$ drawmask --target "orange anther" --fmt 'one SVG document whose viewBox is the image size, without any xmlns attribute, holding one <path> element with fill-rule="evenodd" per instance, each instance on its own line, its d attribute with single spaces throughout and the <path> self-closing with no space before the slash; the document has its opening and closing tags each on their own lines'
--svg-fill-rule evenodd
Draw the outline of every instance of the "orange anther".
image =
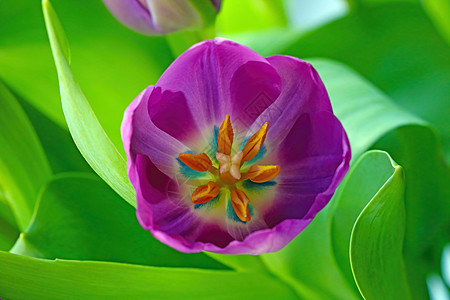
<svg viewBox="0 0 450 300">
<path fill-rule="evenodd" d="M 250 215 L 248 206 L 249 200 L 245 193 L 243 191 L 236 189 L 232 189 L 231 192 L 231 202 L 235 212 L 239 219 L 244 222 L 252 220 Z"/>
<path fill-rule="evenodd" d="M 221 187 L 214 182 L 210 180 L 207 185 L 202 185 L 196 188 L 192 195 L 191 194 L 191 199 L 194 204 L 202 204 L 207 202 L 211 200 L 216 197 L 219 193 Z"/>
<path fill-rule="evenodd" d="M 234 136 L 233 130 L 230 119 L 230 116 L 227 114 L 219 130 L 218 135 L 218 152 L 228 155 L 230 155 Z"/>
<path fill-rule="evenodd" d="M 253 165 L 249 170 L 245 177 L 256 183 L 261 183 L 269 181 L 276 177 L 279 174 L 280 170 L 280 166 L 274 165 L 265 166 L 261 165 Z"/>
<path fill-rule="evenodd" d="M 212 163 L 209 157 L 204 153 L 198 154 L 199 155 L 187 153 L 180 153 L 179 155 L 179 159 L 185 164 L 189 167 L 197 171 L 202 172 L 207 171 L 212 169 Z"/>
<path fill-rule="evenodd" d="M 242 161 L 243 162 L 251 160 L 259 151 L 261 148 L 264 142 L 267 133 L 268 127 L 268 122 L 266 122 L 261 128 L 261 129 L 254 134 L 247 142 L 242 150 L 242 151 L 244 155 Z"/>
</svg>

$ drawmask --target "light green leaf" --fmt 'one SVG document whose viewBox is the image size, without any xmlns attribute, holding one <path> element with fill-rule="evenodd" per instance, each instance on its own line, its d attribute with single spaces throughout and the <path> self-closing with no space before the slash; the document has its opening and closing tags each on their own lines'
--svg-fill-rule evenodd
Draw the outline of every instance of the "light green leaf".
<svg viewBox="0 0 450 300">
<path fill-rule="evenodd" d="M 38 138 L 26 115 L 15 98 L 2 82 L 0 81 L 0 178 L 0 186 L 3 191 L 4 197 L 11 208 L 20 229 L 25 229 L 30 219 L 39 190 L 43 184 L 45 184 L 51 175 L 51 170 Z"/>
<path fill-rule="evenodd" d="M 392 175 L 371 201 L 367 205 L 359 216 L 352 230 L 350 250 L 350 259 L 354 277 L 361 293 L 366 300 L 377 299 L 411 299 L 411 293 L 409 287 L 402 253 L 405 228 L 404 188 L 405 184 L 403 172 L 401 167 L 393 165 L 394 171 Z"/>
<path fill-rule="evenodd" d="M 222 1 L 222 7 L 218 17 L 216 25 L 221 34 L 224 33 L 236 33 L 246 31 L 260 30 L 272 27 L 284 27 L 287 25 L 287 21 L 282 0 L 249 0 L 245 1 L 233 0 L 229 0 L 225 1 Z"/>
<path fill-rule="evenodd" d="M 361 210 L 378 192 L 385 184 L 393 174 L 395 170 L 387 153 L 378 151 L 372 151 L 363 155 L 352 167 L 345 180 L 341 185 L 339 191 L 333 198 L 331 203 L 322 210 L 305 230 L 287 246 L 279 252 L 262 255 L 263 259 L 271 271 L 293 285 L 300 296 L 306 299 L 359 299 L 360 297 L 352 277 L 348 256 L 352 226 L 345 226 L 355 222 Z M 339 246 L 344 249 L 335 253 L 334 248 Z M 339 231 L 339 241 L 332 235 Z"/>
<path fill-rule="evenodd" d="M 60 44 L 60 41 L 66 41 L 65 36 L 58 36 L 63 33 L 56 15 L 48 0 L 42 0 L 43 10 L 50 42 L 58 72 L 60 87 L 62 105 L 69 129 L 76 144 L 85 159 L 98 175 L 103 179 L 121 196 L 129 203 L 134 206 L 136 206 L 134 190 L 129 181 L 126 170 L 126 163 L 102 128 L 90 106 L 75 79 L 65 55 L 69 51 L 65 48 L 66 44 Z"/>
<path fill-rule="evenodd" d="M 425 0 L 421 1 L 426 11 L 434 23 L 436 27 L 450 45 L 450 2 L 446 0 Z"/>
<path fill-rule="evenodd" d="M 50 259 L 59 258 L 79 260 L 97 260 L 129 263 L 145 265 L 160 266 L 211 268 L 225 268 L 204 254 L 187 254 L 179 252 L 154 239 L 151 234 L 140 226 L 135 215 L 135 209 L 126 203 L 100 179 L 92 174 L 72 173 L 57 175 L 43 190 L 29 227 L 21 235 L 11 252 L 24 255 Z"/>
<path fill-rule="evenodd" d="M 273 277 L 258 273 L 241 273 L 230 271 L 220 271 L 192 269 L 147 267 L 134 265 L 101 262 L 56 260 L 52 261 L 26 257 L 8 253 L 0 252 L 0 287 L 2 298 L 11 299 L 114 299 L 232 299 L 295 299 L 294 295 L 289 288 L 278 281 Z"/>
</svg>

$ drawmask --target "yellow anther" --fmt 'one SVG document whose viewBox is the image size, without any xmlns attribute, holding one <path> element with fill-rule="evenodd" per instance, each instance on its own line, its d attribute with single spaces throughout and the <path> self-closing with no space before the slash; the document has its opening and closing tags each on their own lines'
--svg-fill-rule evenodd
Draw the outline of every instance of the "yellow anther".
<svg viewBox="0 0 450 300">
<path fill-rule="evenodd" d="M 219 130 L 218 135 L 218 152 L 228 155 L 230 155 L 234 136 L 233 130 L 230 119 L 230 116 L 227 114 Z"/>
<path fill-rule="evenodd" d="M 179 155 L 179 159 L 185 164 L 189 167 L 197 171 L 202 172 L 210 170 L 212 170 L 212 163 L 209 157 L 204 153 L 198 154 L 199 155 L 187 153 L 180 153 Z"/>
<path fill-rule="evenodd" d="M 279 174 L 280 170 L 280 166 L 274 165 L 265 166 L 261 165 L 253 165 L 249 170 L 247 174 L 245 174 L 245 178 L 250 180 L 256 183 L 261 183 L 269 181 L 276 177 Z"/>
<path fill-rule="evenodd" d="M 247 142 L 242 150 L 243 154 L 243 157 L 242 162 L 248 161 L 250 160 L 258 153 L 262 146 L 264 142 L 267 133 L 268 127 L 268 122 L 266 122 L 261 128 L 261 129 L 254 134 Z"/>
<path fill-rule="evenodd" d="M 207 185 L 202 185 L 196 188 L 191 197 L 192 202 L 195 204 L 202 204 L 207 202 L 211 200 L 216 197 L 219 193 L 220 189 L 220 186 L 214 182 L 213 181 L 209 181 Z"/>
<path fill-rule="evenodd" d="M 233 207 L 236 214 L 242 222 L 250 221 L 251 219 L 248 206 L 249 200 L 245 193 L 243 191 L 236 189 L 232 189 L 231 192 L 231 202 Z"/>
</svg>

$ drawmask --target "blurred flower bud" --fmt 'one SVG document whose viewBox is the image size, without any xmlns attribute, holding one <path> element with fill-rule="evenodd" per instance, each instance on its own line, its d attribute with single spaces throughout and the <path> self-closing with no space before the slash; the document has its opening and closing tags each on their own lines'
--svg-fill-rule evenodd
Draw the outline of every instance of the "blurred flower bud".
<svg viewBox="0 0 450 300">
<path fill-rule="evenodd" d="M 220 8 L 221 0 L 103 0 L 105 4 L 112 14 L 121 22 L 128 27 L 138 32 L 149 35 L 160 35 L 186 29 L 197 29 L 205 26 L 213 20 Z"/>
</svg>

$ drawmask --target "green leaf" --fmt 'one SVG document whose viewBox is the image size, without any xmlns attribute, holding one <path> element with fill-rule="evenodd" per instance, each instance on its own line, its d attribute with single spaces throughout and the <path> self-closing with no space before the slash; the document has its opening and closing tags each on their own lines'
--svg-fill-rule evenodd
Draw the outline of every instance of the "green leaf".
<svg viewBox="0 0 450 300">
<path fill-rule="evenodd" d="M 425 10 L 428 14 L 438 30 L 439 30 L 441 34 L 446 40 L 450 45 L 450 24 L 449 20 L 450 16 L 450 2 L 446 0 L 426 0 L 421 2 Z"/>
<path fill-rule="evenodd" d="M 213 268 L 225 268 L 204 254 L 187 254 L 179 252 L 154 239 L 151 234 L 140 226 L 136 218 L 135 209 L 126 203 L 99 178 L 91 174 L 71 173 L 56 176 L 46 187 L 42 192 L 31 223 L 28 228 L 21 235 L 11 252 L 18 254 L 50 259 L 59 258 L 79 260 L 99 260 L 158 266 Z"/>
<path fill-rule="evenodd" d="M 40 140 L 46 154 L 51 167 L 54 173 L 79 171 L 77 172 L 92 172 L 92 170 L 78 150 L 68 130 L 60 126 L 35 108 L 28 102 L 23 100 L 18 97 L 18 99 L 34 128 Z"/>
<path fill-rule="evenodd" d="M 79 261 L 69 261 L 61 260 L 51 261 L 26 257 L 8 253 L 0 252 L 0 289 L 4 298 L 9 299 L 125 299 L 147 299 L 151 298 L 178 299 L 230 299 L 234 298 L 255 299 L 265 299 L 269 298 L 284 299 L 295 299 L 294 295 L 289 288 L 270 276 L 258 273 L 241 273 L 230 271 L 221 271 L 190 269 L 148 267 L 114 263 Z"/>
<path fill-rule="evenodd" d="M 38 138 L 26 115 L 23 111 L 20 105 L 4 84 L 0 80 L 0 103 L 1 101 L 0 118 L 0 186 L 3 191 L 4 197 L 8 201 L 20 229 L 25 229 L 30 219 L 39 190 L 43 184 L 45 184 L 51 175 L 51 170 Z"/>
<path fill-rule="evenodd" d="M 9 204 L 6 200 L 2 191 L 0 189 L 0 250 L 9 251 L 14 244 L 17 239 L 19 235 L 19 230 L 16 223 L 15 218 Z"/>
<path fill-rule="evenodd" d="M 216 25 L 221 33 L 237 33 L 247 31 L 259 30 L 272 27 L 284 27 L 287 25 L 287 21 L 282 0 L 249 0 L 247 1 L 231 0 L 222 1 L 222 7 L 218 17 Z"/>
<path fill-rule="evenodd" d="M 120 126 L 125 108 L 147 86 L 155 83 L 167 66 L 173 61 L 173 57 L 164 37 L 151 37 L 140 35 L 125 27 L 114 18 L 101 1 L 81 0 L 77 1 L 53 0 L 52 2 L 61 20 L 71 45 L 70 51 L 74 63 L 72 67 L 77 80 L 81 86 L 101 124 L 119 152 L 124 153 L 120 133 Z M 41 1 L 17 0 L 15 1 L 2 1 L 0 12 L 0 78 L 23 99 L 61 127 L 67 128 L 61 105 L 54 63 L 42 14 Z"/>
<path fill-rule="evenodd" d="M 404 183 L 404 175 L 401 167 L 393 165 L 394 171 L 392 175 L 371 201 L 367 205 L 359 216 L 353 228 L 350 249 L 350 257 L 353 274 L 359 289 L 365 300 L 376 299 L 411 299 L 402 252 L 405 229 Z"/>
<path fill-rule="evenodd" d="M 76 144 L 85 159 L 98 175 L 103 179 L 121 196 L 129 203 L 134 206 L 136 205 L 134 190 L 129 181 L 126 170 L 126 163 L 109 138 L 102 128 L 89 104 L 77 83 L 71 70 L 66 55 L 68 52 L 66 43 L 59 44 L 67 39 L 63 36 L 59 36 L 63 33 L 58 19 L 48 0 L 43 0 L 43 10 L 50 41 L 57 69 L 60 86 L 61 98 L 63 108 L 69 129 Z"/>
<path fill-rule="evenodd" d="M 333 198 L 331 203 L 322 210 L 305 230 L 287 246 L 279 252 L 262 255 L 263 259 L 272 272 L 292 284 L 300 297 L 307 299 L 359 299 L 359 295 L 351 275 L 350 263 L 348 259 L 351 230 L 353 226 L 345 226 L 355 222 L 362 208 L 372 199 L 377 196 L 378 191 L 382 188 L 395 171 L 388 153 L 377 151 L 372 151 L 363 155 L 352 167 L 344 182 L 340 186 L 339 192 Z M 346 251 L 333 251 L 337 245 L 343 247 Z M 339 241 L 334 237 L 333 232 L 339 232 Z"/>
</svg>

